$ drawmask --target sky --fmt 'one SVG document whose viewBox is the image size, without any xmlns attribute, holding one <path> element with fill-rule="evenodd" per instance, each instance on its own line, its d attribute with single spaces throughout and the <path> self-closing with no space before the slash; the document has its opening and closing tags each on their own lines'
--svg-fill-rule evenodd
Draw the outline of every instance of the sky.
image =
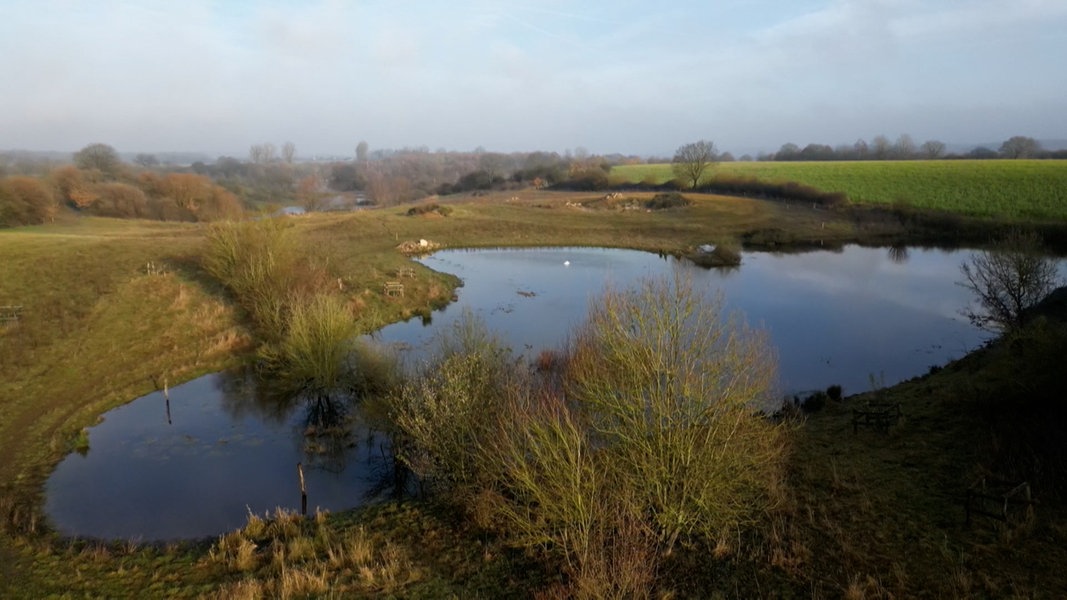
<svg viewBox="0 0 1067 600">
<path fill-rule="evenodd" d="M 918 143 L 934 138 L 951 144 L 998 142 L 1017 134 L 1043 139 L 1067 139 L 1067 0 L 525 0 L 261 0 L 120 1 L 116 0 L 0 0 L 0 149 L 71 151 L 99 141 L 124 152 L 195 151 L 246 157 L 251 144 L 294 142 L 299 156 L 330 154 L 349 157 L 362 139 L 373 149 L 424 146 L 432 150 L 559 151 L 582 148 L 591 152 L 668 156 L 683 143 L 704 139 L 736 154 L 776 150 L 784 143 L 850 144 L 860 138 L 908 134 Z"/>
</svg>

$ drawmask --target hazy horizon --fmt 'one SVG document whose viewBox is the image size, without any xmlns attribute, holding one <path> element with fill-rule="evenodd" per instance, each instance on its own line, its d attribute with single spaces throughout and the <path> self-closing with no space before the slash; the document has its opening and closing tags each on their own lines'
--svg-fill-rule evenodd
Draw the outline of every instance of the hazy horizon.
<svg viewBox="0 0 1067 600">
<path fill-rule="evenodd" d="M 458 2 L 450 4 L 322 1 L 204 2 L 7 2 L 0 28 L 0 65 L 7 77 L 0 101 L 0 148 L 67 152 L 101 141 L 123 152 L 193 152 L 244 157 L 252 143 L 293 141 L 300 155 L 350 156 L 361 139 L 373 149 L 426 146 L 430 149 L 512 151 L 586 149 L 592 152 L 667 156 L 680 144 L 703 137 L 736 154 L 777 150 L 783 143 L 838 145 L 885 134 L 892 141 L 905 132 L 918 143 L 931 138 L 951 144 L 984 144 L 1021 134 L 1039 139 L 1067 139 L 1067 78 L 1057 76 L 1067 43 L 1067 3 L 1051 0 L 936 2 L 929 0 L 734 0 L 718 2 Z"/>
</svg>

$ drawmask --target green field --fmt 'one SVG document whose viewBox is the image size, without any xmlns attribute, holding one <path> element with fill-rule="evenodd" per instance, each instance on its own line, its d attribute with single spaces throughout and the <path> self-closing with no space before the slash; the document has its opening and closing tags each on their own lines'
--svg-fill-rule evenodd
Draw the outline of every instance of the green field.
<svg viewBox="0 0 1067 600">
<path fill-rule="evenodd" d="M 900 203 L 917 208 L 936 209 L 983 217 L 1006 218 L 1016 220 L 1067 220 L 1067 161 L 1042 160 L 942 160 L 932 161 L 801 162 L 741 162 L 721 163 L 713 168 L 713 177 L 750 177 L 770 181 L 792 181 L 830 192 L 844 192 L 855 203 L 890 204 Z M 619 165 L 610 172 L 616 181 L 661 183 L 674 178 L 669 164 Z"/>
</svg>

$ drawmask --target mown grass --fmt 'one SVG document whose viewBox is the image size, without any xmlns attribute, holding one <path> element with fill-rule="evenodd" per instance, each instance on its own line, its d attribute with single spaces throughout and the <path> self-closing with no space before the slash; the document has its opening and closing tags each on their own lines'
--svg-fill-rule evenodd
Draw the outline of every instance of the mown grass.
<svg viewBox="0 0 1067 600">
<path fill-rule="evenodd" d="M 62 540 L 50 533 L 40 511 L 43 481 L 52 467 L 71 448 L 79 431 L 107 410 L 152 390 L 164 376 L 171 385 L 237 362 L 253 347 L 247 319 L 225 290 L 198 267 L 207 227 L 187 224 L 64 218 L 55 225 L 0 231 L 0 303 L 26 306 L 22 324 L 0 331 L 0 569 L 0 597 L 246 597 L 314 594 L 320 580 L 337 581 L 352 595 L 415 597 L 513 597 L 551 588 L 559 582 L 507 548 L 426 505 L 370 509 L 303 524 L 282 544 L 284 564 L 274 560 L 275 537 L 248 531 L 230 542 L 155 547 Z M 798 430 L 791 467 L 793 503 L 777 522 L 766 524 L 756 554 L 739 553 L 730 547 L 682 550 L 665 563 L 666 577 L 680 596 L 768 597 L 913 596 L 932 590 L 935 597 L 968 597 L 966 590 L 995 597 L 1067 591 L 1064 575 L 1049 566 L 1066 563 L 1067 526 L 1051 503 L 1032 530 L 1000 530 L 985 523 L 966 530 L 956 498 L 962 481 L 973 472 L 978 431 L 964 404 L 974 375 L 947 370 L 943 375 L 894 390 L 906 404 L 907 425 L 886 437 L 850 434 L 847 405 L 831 406 Z M 595 245 L 681 252 L 708 241 L 739 239 L 748 231 L 770 231 L 796 241 L 837 243 L 902 232 L 898 224 L 859 225 L 844 215 L 754 200 L 696 195 L 691 207 L 651 213 L 585 210 L 566 203 L 596 196 L 522 192 L 517 203 L 494 197 L 450 203 L 450 217 L 408 216 L 404 207 L 340 215 L 310 215 L 285 222 L 304 251 L 327 257 L 348 302 L 393 322 L 450 300 L 456 280 L 414 264 L 395 249 L 401 241 L 427 239 L 449 247 Z M 330 557 L 358 542 L 359 527 L 373 542 L 367 572 L 381 583 L 370 585 L 358 563 Z M 402 298 L 384 298 L 380 287 L 406 265 L 417 269 Z M 149 274 L 143 268 L 148 261 L 165 265 L 163 274 Z M 378 572 L 390 559 L 399 567 Z"/>
<path fill-rule="evenodd" d="M 935 161 L 793 162 L 743 162 L 720 163 L 711 170 L 712 177 L 753 178 L 770 181 L 793 181 L 828 192 L 843 192 L 854 202 L 863 204 L 906 205 L 916 208 L 941 210 L 974 216 L 1026 220 L 1067 219 L 1067 161 L 1044 160 L 942 160 Z M 664 183 L 674 178 L 669 164 L 616 166 L 610 173 L 614 181 Z"/>
</svg>

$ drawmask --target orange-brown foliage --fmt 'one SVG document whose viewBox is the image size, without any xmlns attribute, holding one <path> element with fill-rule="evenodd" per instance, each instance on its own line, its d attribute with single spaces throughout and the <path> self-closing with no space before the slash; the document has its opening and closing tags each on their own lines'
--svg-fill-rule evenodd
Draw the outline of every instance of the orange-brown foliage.
<svg viewBox="0 0 1067 600">
<path fill-rule="evenodd" d="M 79 209 L 90 207 L 99 197 L 91 190 L 92 178 L 83 171 L 70 165 L 53 170 L 51 176 L 61 199 Z"/>
<path fill-rule="evenodd" d="M 57 210 L 55 199 L 50 189 L 36 178 L 24 176 L 13 176 L 0 180 L 0 225 L 12 226 L 42 223 L 53 219 Z"/>
<path fill-rule="evenodd" d="M 185 173 L 171 173 L 162 176 L 149 172 L 141 175 L 140 180 L 145 191 L 160 202 L 163 218 L 177 218 L 204 221 L 239 217 L 242 212 L 240 202 L 231 193 L 212 182 L 209 178 L 201 175 Z"/>
</svg>

